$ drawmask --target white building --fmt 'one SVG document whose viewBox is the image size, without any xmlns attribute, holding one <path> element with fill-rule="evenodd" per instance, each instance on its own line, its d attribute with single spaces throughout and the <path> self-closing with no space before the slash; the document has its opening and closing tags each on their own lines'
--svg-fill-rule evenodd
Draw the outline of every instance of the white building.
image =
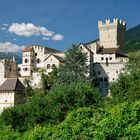
<svg viewBox="0 0 140 140">
<path fill-rule="evenodd" d="M 95 71 L 100 82 L 100 88 L 103 93 L 107 93 L 109 84 L 110 83 L 114 82 L 118 77 L 125 65 L 128 60 L 128 57 L 122 51 L 124 45 L 125 39 L 124 39 L 126 27 L 126 23 L 123 21 L 118 19 L 114 19 L 111 23 L 109 19 L 104 22 L 102 21 L 98 21 L 99 36 L 99 40 L 87 43 L 80 43 L 79 46 L 82 51 L 87 53 L 87 63 L 90 67 L 89 66 L 90 70 L 89 75 L 94 71 Z M 62 62 L 63 64 L 64 53 L 47 47 L 43 47 L 36 45 L 28 47 L 26 47 L 23 51 L 22 64 L 18 65 L 20 71 L 20 75 L 23 77 L 31 77 L 32 79 L 32 85 L 35 86 L 39 84 L 40 80 L 41 80 L 39 71 L 40 69 L 44 69 L 46 74 L 47 74 L 52 71 L 52 66 L 54 65 L 58 67 Z"/>
<path fill-rule="evenodd" d="M 113 22 L 110 22 L 110 20 L 106 20 L 105 23 L 101 21 L 98 22 L 99 36 L 99 40 L 94 41 L 89 43 L 81 43 L 79 46 L 81 47 L 90 49 L 93 55 L 93 67 L 100 81 L 100 88 L 103 94 L 104 92 L 104 94 L 108 93 L 108 89 L 109 83 L 111 83 L 115 81 L 118 77 L 125 65 L 128 60 L 128 59 L 127 55 L 122 52 L 122 49 L 124 45 L 125 40 L 124 39 L 125 34 L 126 24 L 124 21 L 116 19 L 114 19 Z M 89 51 L 86 52 L 89 54 Z"/>
<path fill-rule="evenodd" d="M 22 83 L 21 83 L 19 79 L 15 78 L 10 78 L 6 79 L 2 85 L 0 87 L 0 115 L 1 113 L 4 109 L 5 109 L 9 107 L 13 107 L 14 105 L 24 103 L 25 101 L 25 88 Z"/>
<path fill-rule="evenodd" d="M 20 64 L 19 63 L 18 68 L 21 78 L 25 79 L 29 79 L 31 81 L 31 85 L 37 87 L 37 86 L 40 87 L 41 85 L 40 80 L 41 82 L 41 70 L 42 70 L 47 74 L 52 71 L 52 66 L 55 65 L 57 67 L 59 67 L 59 64 L 64 62 L 63 61 L 64 53 L 60 51 L 50 48 L 37 45 L 32 45 L 34 46 L 25 47 L 23 51 L 22 62 L 22 64 Z"/>
</svg>

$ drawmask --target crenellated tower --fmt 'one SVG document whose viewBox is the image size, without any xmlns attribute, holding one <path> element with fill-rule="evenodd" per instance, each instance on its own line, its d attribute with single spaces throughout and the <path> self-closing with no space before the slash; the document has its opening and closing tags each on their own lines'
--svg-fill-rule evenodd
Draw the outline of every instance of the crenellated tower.
<svg viewBox="0 0 140 140">
<path fill-rule="evenodd" d="M 112 23 L 109 19 L 107 20 L 104 21 L 106 22 L 100 21 L 98 21 L 99 36 L 100 46 L 104 47 L 105 48 L 117 48 L 121 47 L 121 49 L 124 45 L 125 41 L 125 35 L 126 25 L 125 21 L 120 20 L 116 18 L 115 20 L 114 18 Z"/>
</svg>

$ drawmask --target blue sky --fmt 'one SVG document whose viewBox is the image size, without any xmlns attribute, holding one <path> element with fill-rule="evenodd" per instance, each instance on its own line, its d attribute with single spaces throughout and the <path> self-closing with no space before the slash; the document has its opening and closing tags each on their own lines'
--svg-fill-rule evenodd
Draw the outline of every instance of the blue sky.
<svg viewBox="0 0 140 140">
<path fill-rule="evenodd" d="M 117 18 L 125 20 L 127 23 L 127 29 L 136 25 L 140 24 L 140 16 L 139 18 L 140 10 L 140 0 L 0 0 L 0 49 L 7 47 L 11 51 L 15 51 L 25 46 L 29 46 L 35 44 L 47 46 L 53 48 L 60 50 L 65 50 L 71 46 L 71 44 L 75 43 L 84 42 L 88 42 L 98 38 L 98 29 L 97 24 L 98 20 L 101 20 Z"/>
</svg>

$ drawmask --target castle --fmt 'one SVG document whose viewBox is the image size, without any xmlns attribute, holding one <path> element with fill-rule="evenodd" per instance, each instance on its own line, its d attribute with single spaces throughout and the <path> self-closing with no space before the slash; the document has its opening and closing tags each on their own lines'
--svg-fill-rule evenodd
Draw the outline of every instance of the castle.
<svg viewBox="0 0 140 140">
<path fill-rule="evenodd" d="M 109 84 L 110 84 L 116 80 L 124 67 L 128 60 L 128 56 L 122 52 L 125 41 L 124 36 L 125 36 L 126 24 L 125 22 L 116 18 L 112 22 L 109 20 L 104 21 L 106 22 L 100 21 L 98 21 L 99 37 L 99 39 L 88 43 L 80 43 L 79 46 L 80 49 L 87 54 L 87 63 L 90 67 L 90 75 L 94 70 L 99 80 L 100 84 L 99 84 L 101 92 L 105 95 L 109 92 Z M 28 78 L 31 82 L 31 86 L 36 87 L 40 87 L 41 85 L 41 72 L 39 71 L 43 70 L 47 74 L 52 71 L 53 64 L 57 67 L 64 62 L 65 54 L 65 53 L 54 49 L 37 45 L 32 45 L 34 46 L 25 47 L 23 51 L 22 60 L 22 64 L 19 64 L 16 68 L 15 60 L 1 60 L 0 63 L 0 77 L 1 79 L 5 79 L 15 77 L 19 77 L 20 80 L 23 81 Z"/>
</svg>

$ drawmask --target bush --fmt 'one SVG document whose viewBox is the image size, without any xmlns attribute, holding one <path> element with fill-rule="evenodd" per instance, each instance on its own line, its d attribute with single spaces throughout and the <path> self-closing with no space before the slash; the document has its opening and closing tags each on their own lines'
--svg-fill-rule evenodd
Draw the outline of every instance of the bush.
<svg viewBox="0 0 140 140">
<path fill-rule="evenodd" d="M 62 121 L 63 121 L 68 111 L 79 107 L 83 107 L 88 106 L 93 104 L 97 106 L 99 105 L 101 99 L 100 97 L 100 93 L 89 85 L 84 83 L 76 83 L 78 84 L 74 84 L 63 86 L 65 85 L 61 86 L 59 85 L 53 89 L 47 94 L 49 95 L 38 94 L 32 97 L 26 104 L 17 106 L 12 108 L 10 108 L 4 111 L 1 116 L 1 120 L 7 124 L 5 125 L 9 125 L 13 126 L 11 127 L 20 131 L 25 131 L 31 127 L 35 126 L 37 124 L 42 124 L 47 123 L 57 124 Z"/>
</svg>

